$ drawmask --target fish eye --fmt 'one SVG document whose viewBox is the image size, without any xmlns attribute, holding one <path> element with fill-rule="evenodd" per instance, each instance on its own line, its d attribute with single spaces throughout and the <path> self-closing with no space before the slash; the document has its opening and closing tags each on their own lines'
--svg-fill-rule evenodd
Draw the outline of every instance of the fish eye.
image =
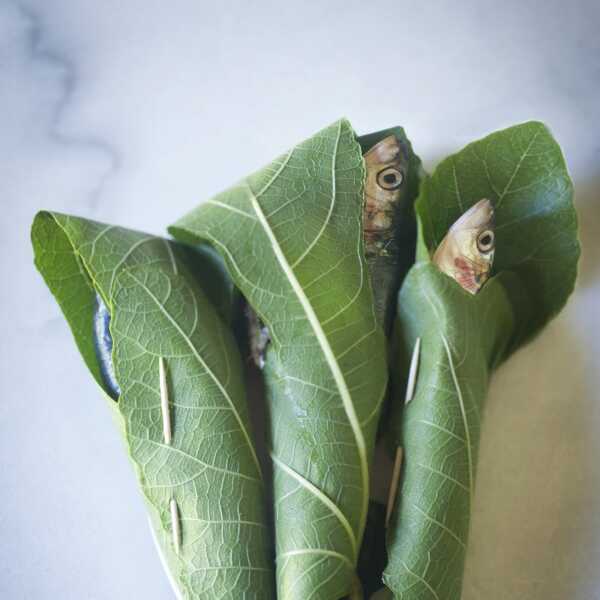
<svg viewBox="0 0 600 600">
<path fill-rule="evenodd" d="M 479 250 L 484 253 L 488 252 L 493 249 L 495 239 L 494 232 L 490 230 L 485 230 L 478 236 L 477 241 L 477 246 Z"/>
<path fill-rule="evenodd" d="M 399 188 L 403 182 L 404 178 L 402 172 L 394 167 L 387 167 L 379 172 L 377 175 L 377 182 L 380 187 L 386 190 L 394 190 Z"/>
</svg>

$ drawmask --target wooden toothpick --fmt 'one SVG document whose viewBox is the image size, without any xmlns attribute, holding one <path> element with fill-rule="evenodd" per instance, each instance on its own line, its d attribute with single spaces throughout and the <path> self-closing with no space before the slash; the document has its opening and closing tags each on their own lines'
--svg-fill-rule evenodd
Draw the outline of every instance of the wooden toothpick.
<svg viewBox="0 0 600 600">
<path fill-rule="evenodd" d="M 161 411 L 162 416 L 164 440 L 167 445 L 171 444 L 172 437 L 171 422 L 170 408 L 165 363 L 162 355 L 159 359 L 159 381 L 160 389 Z"/>
<path fill-rule="evenodd" d="M 402 447 L 398 446 L 396 452 L 391 482 L 389 492 L 386 510 L 385 527 L 387 528 L 389 524 L 393 510 L 397 494 L 399 483 L 399 479 L 401 468 L 403 451 L 402 453 Z"/>
<path fill-rule="evenodd" d="M 179 511 L 177 503 L 175 498 L 171 498 L 170 503 L 170 513 L 172 530 L 173 542 L 176 554 L 180 554 L 181 540 L 181 531 L 180 526 Z"/>
<path fill-rule="evenodd" d="M 420 349 L 421 339 L 419 336 L 416 340 L 412 355 L 405 398 L 405 404 L 408 404 L 413 399 L 416 383 L 420 354 Z"/>
<path fill-rule="evenodd" d="M 398 489 L 402 462 L 403 452 L 402 447 L 398 446 L 396 452 L 388 498 L 386 509 L 385 527 L 388 527 L 393 511 Z M 421 338 L 419 336 L 416 340 L 412 355 L 411 360 L 405 398 L 405 404 L 408 404 L 413 398 L 415 389 L 419 363 Z"/>
</svg>

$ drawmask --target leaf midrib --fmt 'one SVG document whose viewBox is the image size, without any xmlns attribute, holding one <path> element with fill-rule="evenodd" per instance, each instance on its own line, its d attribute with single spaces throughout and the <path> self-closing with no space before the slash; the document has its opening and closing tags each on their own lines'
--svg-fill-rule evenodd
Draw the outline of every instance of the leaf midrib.
<svg viewBox="0 0 600 600">
<path fill-rule="evenodd" d="M 442 333 L 441 337 L 447 356 L 450 371 L 454 386 L 455 386 L 460 410 L 465 432 L 466 450 L 468 465 L 470 500 L 472 505 L 472 500 L 474 488 L 474 482 L 473 463 L 469 424 L 463 397 L 462 391 L 459 384 L 455 369 L 449 344 L 445 336 Z"/>
<path fill-rule="evenodd" d="M 248 184 L 247 188 L 253 209 L 270 242 L 276 258 L 300 303 L 306 315 L 324 355 L 337 387 L 348 419 L 355 438 L 360 465 L 362 485 L 361 510 L 359 524 L 359 540 L 362 535 L 368 507 L 368 494 L 369 484 L 366 446 L 361 426 L 353 404 L 352 397 L 332 348 L 313 307 L 301 286 L 280 245 L 257 199 L 271 184 L 275 180 L 281 168 L 256 196 Z M 290 158 L 291 153 L 283 163 L 285 165 Z M 332 160 L 337 160 L 335 151 Z M 338 136 L 342 133 L 338 130 Z"/>
</svg>

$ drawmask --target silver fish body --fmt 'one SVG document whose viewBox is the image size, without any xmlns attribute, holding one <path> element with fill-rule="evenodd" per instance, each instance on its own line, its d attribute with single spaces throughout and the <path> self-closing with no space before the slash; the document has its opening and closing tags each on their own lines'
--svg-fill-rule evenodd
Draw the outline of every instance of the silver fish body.
<svg viewBox="0 0 600 600">
<path fill-rule="evenodd" d="M 93 321 L 93 334 L 95 350 L 105 388 L 109 394 L 113 399 L 117 400 L 121 391 L 115 376 L 114 368 L 112 357 L 113 340 L 110 331 L 110 324 L 111 316 L 108 308 L 99 294 L 97 292 L 96 297 L 96 308 Z"/>
</svg>

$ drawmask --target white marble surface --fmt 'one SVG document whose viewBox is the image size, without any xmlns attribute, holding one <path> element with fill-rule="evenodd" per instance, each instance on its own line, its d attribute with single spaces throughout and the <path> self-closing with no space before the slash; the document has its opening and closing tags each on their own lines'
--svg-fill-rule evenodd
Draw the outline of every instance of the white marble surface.
<svg viewBox="0 0 600 600">
<path fill-rule="evenodd" d="M 135 0 L 41 0 L 19 3 L 0 0 L 0 261 L 1 269 L 0 424 L 0 598 L 12 599 L 162 599 L 172 597 L 153 548 L 133 474 L 107 411 L 81 361 L 57 307 L 33 268 L 28 229 L 35 211 L 44 207 L 157 232 L 187 209 L 340 116 L 347 115 L 360 132 L 402 123 L 429 167 L 443 155 L 492 130 L 531 118 L 546 120 L 563 146 L 576 184 L 584 253 L 578 289 L 564 313 L 532 344 L 510 359 L 493 380 L 486 416 L 473 529 L 464 594 L 465 600 L 587 600 L 600 598 L 600 362 L 600 202 L 600 6 L 597 1 L 411 2 L 219 2 Z"/>
</svg>

